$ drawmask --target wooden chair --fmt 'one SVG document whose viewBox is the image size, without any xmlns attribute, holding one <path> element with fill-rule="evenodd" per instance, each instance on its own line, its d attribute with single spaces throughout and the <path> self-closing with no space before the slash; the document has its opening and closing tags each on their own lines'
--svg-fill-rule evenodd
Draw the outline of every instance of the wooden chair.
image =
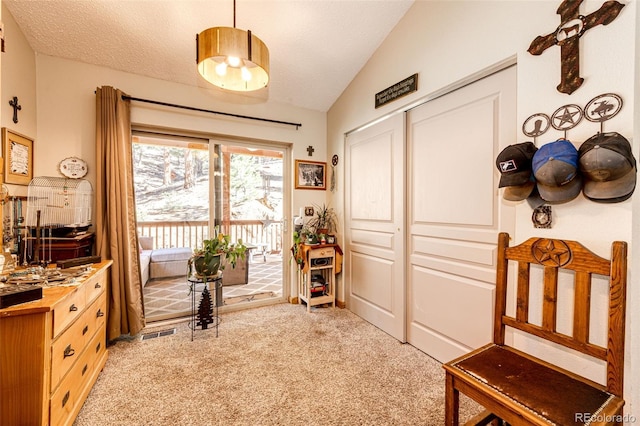
<svg viewBox="0 0 640 426">
<path fill-rule="evenodd" d="M 578 242 L 543 238 L 532 238 L 517 246 L 509 247 L 509 235 L 501 232 L 498 242 L 495 313 L 493 342 L 444 365 L 446 378 L 445 425 L 459 425 L 459 392 L 464 393 L 487 409 L 465 424 L 475 425 L 494 424 L 501 421 L 514 426 L 525 425 L 596 425 L 621 424 L 623 399 L 624 343 L 627 261 L 627 243 L 617 241 L 612 244 L 611 260 L 605 259 L 591 252 Z M 578 375 L 539 359 L 505 344 L 505 330 L 507 326 L 566 347 L 606 362 L 606 387 Z M 606 347 L 590 343 L 591 274 L 607 276 L 609 280 L 608 333 Z M 560 269 L 574 270 L 574 307 L 572 336 L 556 331 L 558 277 Z M 542 317 L 541 326 L 529 322 L 530 282 L 531 265 L 543 265 Z M 508 275 L 508 265 L 510 260 L 518 263 L 515 316 L 506 315 Z"/>
</svg>

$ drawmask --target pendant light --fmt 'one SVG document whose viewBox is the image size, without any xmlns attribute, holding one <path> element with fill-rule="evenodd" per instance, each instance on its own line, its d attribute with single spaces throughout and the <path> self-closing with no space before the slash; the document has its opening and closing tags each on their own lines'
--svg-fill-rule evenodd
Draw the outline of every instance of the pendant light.
<svg viewBox="0 0 640 426">
<path fill-rule="evenodd" d="M 269 52 L 267 46 L 257 37 L 249 31 L 240 30 L 236 28 L 236 4 L 234 0 L 233 5 L 234 12 L 233 27 L 215 27 L 204 30 L 196 36 L 197 68 L 200 75 L 213 85 L 232 91 L 253 91 L 266 87 L 269 80 Z"/>
</svg>

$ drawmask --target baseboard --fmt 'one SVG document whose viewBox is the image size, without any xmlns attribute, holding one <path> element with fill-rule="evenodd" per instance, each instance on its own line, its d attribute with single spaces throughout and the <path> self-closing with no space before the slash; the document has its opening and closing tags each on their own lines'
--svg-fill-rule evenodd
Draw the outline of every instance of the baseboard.
<svg viewBox="0 0 640 426">
<path fill-rule="evenodd" d="M 298 304 L 299 302 L 299 300 L 297 296 L 295 297 L 289 297 L 289 303 L 292 304 Z"/>
<path fill-rule="evenodd" d="M 346 302 L 344 301 L 336 300 L 336 307 L 343 309 L 346 308 Z"/>
</svg>

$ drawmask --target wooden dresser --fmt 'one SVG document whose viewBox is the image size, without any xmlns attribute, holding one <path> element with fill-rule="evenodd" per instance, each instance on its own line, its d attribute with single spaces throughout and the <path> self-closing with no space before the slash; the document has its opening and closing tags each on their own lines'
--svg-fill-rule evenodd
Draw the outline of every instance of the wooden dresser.
<svg viewBox="0 0 640 426">
<path fill-rule="evenodd" d="M 0 425 L 71 425 L 105 364 L 108 354 L 106 348 L 107 278 L 112 261 L 93 265 L 94 270 L 76 286 L 64 286 L 44 288 L 42 299 L 17 305 L 0 310 Z"/>
</svg>

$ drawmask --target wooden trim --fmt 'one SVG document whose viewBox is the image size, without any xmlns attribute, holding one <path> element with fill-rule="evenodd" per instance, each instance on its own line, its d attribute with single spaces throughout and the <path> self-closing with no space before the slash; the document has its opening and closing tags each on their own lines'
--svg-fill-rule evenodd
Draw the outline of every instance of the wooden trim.
<svg viewBox="0 0 640 426">
<path fill-rule="evenodd" d="M 590 312 L 591 300 L 591 274 L 582 272 L 576 273 L 574 293 L 574 306 L 573 329 L 573 335 L 575 339 L 586 344 L 589 340 Z"/>
<path fill-rule="evenodd" d="M 504 344 L 505 336 L 505 327 L 502 320 L 503 317 L 506 313 L 506 300 L 508 273 L 508 263 L 505 254 L 509 244 L 509 235 L 506 233 L 500 233 L 498 237 L 497 259 L 496 290 L 496 298 L 494 322 L 494 342 L 497 344 Z"/>
<path fill-rule="evenodd" d="M 542 325 L 543 329 L 554 332 L 556 331 L 557 309 L 557 298 L 558 276 L 558 268 L 552 267 L 544 267 L 544 283 L 543 306 L 543 312 Z"/>
<path fill-rule="evenodd" d="M 526 262 L 519 262 L 518 265 L 517 299 L 516 310 L 516 319 L 521 322 L 528 322 L 530 287 L 530 264 Z"/>
<path fill-rule="evenodd" d="M 612 258 L 610 275 L 611 279 L 610 301 L 609 308 L 609 325 L 608 344 L 606 360 L 607 360 L 607 387 L 609 391 L 615 395 L 622 397 L 624 388 L 623 383 L 624 372 L 625 332 L 626 296 L 627 272 L 627 244 L 624 242 L 614 242 L 612 248 Z"/>
<path fill-rule="evenodd" d="M 502 318 L 505 325 L 512 327 L 564 346 L 603 360 L 606 360 L 607 356 L 607 350 L 599 346 L 589 343 L 584 343 L 578 342 L 571 337 L 553 332 L 542 328 L 536 325 L 528 323 L 521 323 L 510 317 L 506 316 Z"/>
</svg>

